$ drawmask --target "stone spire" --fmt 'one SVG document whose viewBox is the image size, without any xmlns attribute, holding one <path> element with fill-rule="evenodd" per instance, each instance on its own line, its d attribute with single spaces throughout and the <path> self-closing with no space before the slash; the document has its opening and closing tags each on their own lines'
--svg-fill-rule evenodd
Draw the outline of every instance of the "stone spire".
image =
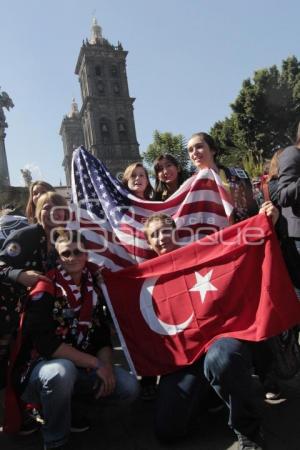
<svg viewBox="0 0 300 450">
<path fill-rule="evenodd" d="M 75 100 L 75 98 L 72 99 L 71 109 L 68 115 L 69 118 L 76 117 L 80 114 L 79 113 L 78 105 Z"/>
<path fill-rule="evenodd" d="M 101 43 L 103 42 L 102 32 L 102 28 L 98 25 L 96 18 L 93 18 L 91 33 L 91 37 L 89 41 L 91 45 L 92 44 Z"/>
</svg>

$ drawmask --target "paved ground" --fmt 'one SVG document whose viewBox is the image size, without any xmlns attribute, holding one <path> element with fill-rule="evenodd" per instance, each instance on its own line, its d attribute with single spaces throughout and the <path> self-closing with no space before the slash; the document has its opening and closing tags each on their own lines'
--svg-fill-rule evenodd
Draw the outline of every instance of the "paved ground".
<svg viewBox="0 0 300 450">
<path fill-rule="evenodd" d="M 152 425 L 155 403 L 138 400 L 131 408 L 126 410 L 115 407 L 102 407 L 98 411 L 91 430 L 82 434 L 73 434 L 70 443 L 70 449 L 75 450 L 198 450 L 238 450 L 234 435 L 227 426 L 227 414 L 225 410 L 213 415 L 208 414 L 199 417 L 199 421 L 194 431 L 188 438 L 170 446 L 166 446 L 159 443 L 154 436 Z M 264 420 L 268 450 L 300 450 L 300 375 L 289 384 L 282 386 L 285 400 L 276 404 L 266 404 L 266 408 Z M 42 450 L 42 440 L 39 432 L 27 437 L 13 437 L 0 433 L 0 450 Z M 1 409 L 0 416 L 1 421 L 3 412 Z"/>
</svg>

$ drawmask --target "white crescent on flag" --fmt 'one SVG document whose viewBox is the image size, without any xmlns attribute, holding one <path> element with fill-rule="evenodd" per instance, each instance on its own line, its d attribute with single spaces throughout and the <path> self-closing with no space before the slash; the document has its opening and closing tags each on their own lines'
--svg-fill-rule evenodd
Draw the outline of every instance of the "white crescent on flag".
<svg viewBox="0 0 300 450">
<path fill-rule="evenodd" d="M 188 319 L 182 323 L 174 324 L 167 323 L 158 318 L 154 310 L 152 298 L 153 290 L 158 279 L 158 277 L 154 278 L 150 278 L 146 279 L 142 286 L 140 296 L 140 309 L 143 316 L 150 329 L 156 333 L 163 335 L 174 335 L 179 333 L 183 331 L 189 325 L 193 318 L 194 314 L 193 312 Z"/>
</svg>

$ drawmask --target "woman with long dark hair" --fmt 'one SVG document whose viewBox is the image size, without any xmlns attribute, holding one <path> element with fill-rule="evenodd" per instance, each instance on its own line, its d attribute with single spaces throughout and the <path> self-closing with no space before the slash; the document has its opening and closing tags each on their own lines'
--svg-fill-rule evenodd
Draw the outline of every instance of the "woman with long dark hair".
<svg viewBox="0 0 300 450">
<path fill-rule="evenodd" d="M 177 190 L 184 180 L 184 176 L 183 171 L 177 159 L 171 154 L 166 153 L 160 155 L 155 159 L 153 167 L 155 175 L 154 200 L 160 201 L 164 201 L 173 194 Z"/>
<path fill-rule="evenodd" d="M 197 170 L 206 169 L 206 168 L 214 170 L 220 177 L 225 188 L 230 192 L 234 208 L 233 221 L 236 222 L 243 220 L 257 213 L 258 209 L 256 202 L 253 197 L 253 194 L 251 181 L 247 173 L 243 169 L 227 168 L 218 162 L 218 149 L 214 140 L 210 135 L 204 132 L 200 132 L 193 134 L 188 142 L 188 151 L 190 159 Z"/>
</svg>

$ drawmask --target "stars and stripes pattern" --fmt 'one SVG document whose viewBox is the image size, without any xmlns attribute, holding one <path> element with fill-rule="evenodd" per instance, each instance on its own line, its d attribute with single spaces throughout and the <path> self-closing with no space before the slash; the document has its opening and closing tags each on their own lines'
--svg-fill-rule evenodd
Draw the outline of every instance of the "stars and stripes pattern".
<svg viewBox="0 0 300 450">
<path fill-rule="evenodd" d="M 168 199 L 164 202 L 157 202 L 139 199 L 128 191 L 108 170 L 103 163 L 82 147 L 74 150 L 72 168 L 72 190 L 74 213 L 73 227 L 80 228 L 87 240 L 92 262 L 98 265 L 103 265 L 114 271 L 142 262 L 155 256 L 144 237 L 143 228 L 145 220 L 150 216 L 156 213 L 164 213 L 172 216 L 177 226 L 179 241 L 188 242 L 212 233 L 225 227 L 229 224 L 228 219 L 232 211 L 230 198 L 218 175 L 210 169 L 202 170 L 197 175 L 190 178 Z"/>
</svg>

